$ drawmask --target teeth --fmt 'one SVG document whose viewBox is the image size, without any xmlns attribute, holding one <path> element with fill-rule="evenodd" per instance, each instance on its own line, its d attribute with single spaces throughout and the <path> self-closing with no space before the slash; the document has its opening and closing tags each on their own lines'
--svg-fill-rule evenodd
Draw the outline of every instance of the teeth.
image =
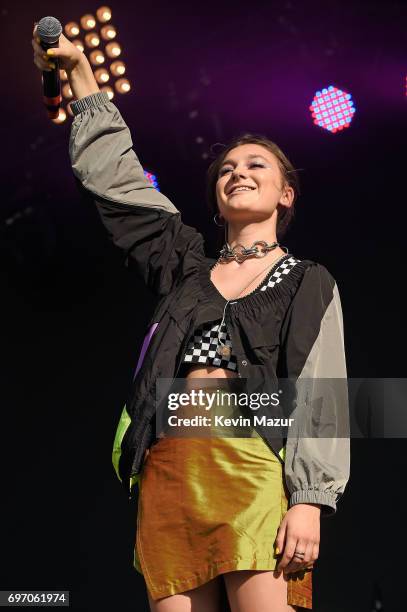
<svg viewBox="0 0 407 612">
<path fill-rule="evenodd" d="M 231 192 L 233 193 L 237 191 L 247 191 L 253 189 L 249 187 L 240 187 L 235 189 Z"/>
</svg>

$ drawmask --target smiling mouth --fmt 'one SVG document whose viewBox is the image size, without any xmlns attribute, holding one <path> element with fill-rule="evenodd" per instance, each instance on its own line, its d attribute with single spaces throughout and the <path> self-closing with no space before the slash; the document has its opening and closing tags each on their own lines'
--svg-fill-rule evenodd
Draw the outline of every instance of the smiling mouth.
<svg viewBox="0 0 407 612">
<path fill-rule="evenodd" d="M 228 196 L 228 197 L 232 197 L 233 195 L 238 194 L 250 192 L 254 190 L 256 188 L 249 188 L 241 189 L 240 188 L 233 190 Z"/>
</svg>

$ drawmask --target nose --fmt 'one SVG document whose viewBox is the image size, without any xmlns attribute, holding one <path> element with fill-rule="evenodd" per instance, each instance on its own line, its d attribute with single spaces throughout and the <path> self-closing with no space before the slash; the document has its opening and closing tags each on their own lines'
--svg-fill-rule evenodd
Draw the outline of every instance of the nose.
<svg viewBox="0 0 407 612">
<path fill-rule="evenodd" d="M 242 168 L 240 168 L 236 167 L 232 172 L 232 179 L 235 180 L 241 177 L 244 177 L 245 175 Z"/>
</svg>

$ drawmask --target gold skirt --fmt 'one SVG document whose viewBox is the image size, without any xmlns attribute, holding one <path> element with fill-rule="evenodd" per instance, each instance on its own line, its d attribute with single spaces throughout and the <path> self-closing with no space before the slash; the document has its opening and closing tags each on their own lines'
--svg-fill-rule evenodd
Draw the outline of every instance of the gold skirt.
<svg viewBox="0 0 407 612">
<path fill-rule="evenodd" d="M 163 437 L 151 447 L 143 465 L 139 485 L 136 544 L 134 551 L 134 568 L 143 575 L 152 598 L 156 600 L 197 587 L 223 573 L 238 570 L 275 570 L 278 560 L 275 551 L 275 540 L 278 528 L 288 507 L 287 493 L 284 481 L 282 464 L 256 432 L 252 438 L 187 438 Z M 312 609 L 312 568 L 288 575 L 287 586 L 287 604 Z"/>
</svg>

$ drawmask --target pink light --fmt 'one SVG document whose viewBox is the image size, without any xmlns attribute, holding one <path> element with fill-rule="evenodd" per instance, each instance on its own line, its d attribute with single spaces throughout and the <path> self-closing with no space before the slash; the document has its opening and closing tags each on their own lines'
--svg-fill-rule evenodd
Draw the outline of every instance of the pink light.
<svg viewBox="0 0 407 612">
<path fill-rule="evenodd" d="M 315 124 L 333 133 L 337 132 L 349 127 L 354 115 L 355 111 L 352 95 L 333 86 L 328 87 L 316 92 L 315 96 L 309 109 L 310 109 L 314 124 Z"/>
</svg>

